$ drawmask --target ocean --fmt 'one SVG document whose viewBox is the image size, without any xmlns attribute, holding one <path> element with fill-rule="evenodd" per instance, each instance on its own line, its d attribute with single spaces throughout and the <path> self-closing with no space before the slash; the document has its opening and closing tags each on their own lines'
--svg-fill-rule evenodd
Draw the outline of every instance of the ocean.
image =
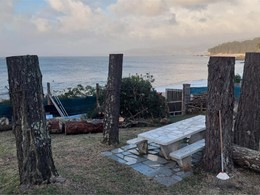
<svg viewBox="0 0 260 195">
<path fill-rule="evenodd" d="M 199 86 L 204 85 L 205 87 L 208 73 L 207 65 L 208 63 L 209 57 L 205 56 L 183 55 L 174 55 L 170 56 L 124 56 L 123 63 L 123 77 L 126 77 L 130 75 L 140 74 L 144 75 L 148 73 L 154 76 L 155 80 L 153 86 L 158 91 L 163 91 L 167 88 L 172 88 L 180 86 L 183 83 L 191 83 Z M 94 86 L 98 83 L 101 85 L 105 85 L 107 81 L 108 71 L 108 56 L 88 57 L 39 57 L 40 68 L 42 73 L 44 92 L 46 92 L 46 88 L 47 82 L 50 82 L 53 91 L 58 93 L 70 87 L 76 87 L 78 84 Z M 0 99 L 4 99 L 8 98 L 8 81 L 7 68 L 5 58 L 0 58 Z M 235 73 L 242 75 L 244 65 L 242 61 L 236 61 Z"/>
</svg>

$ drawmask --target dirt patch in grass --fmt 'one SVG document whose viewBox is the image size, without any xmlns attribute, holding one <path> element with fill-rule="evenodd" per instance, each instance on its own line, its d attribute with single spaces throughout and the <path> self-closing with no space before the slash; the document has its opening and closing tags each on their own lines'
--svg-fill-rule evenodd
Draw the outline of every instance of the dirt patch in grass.
<svg viewBox="0 0 260 195">
<path fill-rule="evenodd" d="M 46 185 L 36 186 L 32 189 L 24 192 L 30 194 L 260 194 L 260 187 L 259 183 L 260 175 L 258 174 L 241 169 L 235 169 L 230 180 L 226 181 L 219 181 L 216 176 L 202 171 L 198 168 L 194 171 L 194 175 L 173 186 L 166 187 L 135 171 L 129 167 L 118 163 L 101 155 L 102 151 L 112 150 L 115 147 L 105 145 L 100 142 L 102 139 L 102 134 L 82 134 L 80 135 L 52 135 L 52 145 L 54 160 L 59 173 L 62 177 L 66 178 L 66 182 L 62 184 L 57 183 Z M 20 193 L 19 188 L 19 182 L 15 144 L 15 139 L 12 132 L 2 132 L 0 135 L 0 194 L 7 193 Z M 136 137 L 138 133 L 152 129 L 153 128 L 133 128 L 129 129 L 120 129 L 120 143 L 119 147 L 125 145 L 126 140 Z"/>
</svg>

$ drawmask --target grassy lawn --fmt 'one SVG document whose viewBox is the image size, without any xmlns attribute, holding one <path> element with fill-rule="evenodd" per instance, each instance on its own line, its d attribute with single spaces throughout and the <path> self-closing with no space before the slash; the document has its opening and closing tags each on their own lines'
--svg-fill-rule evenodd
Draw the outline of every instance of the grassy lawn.
<svg viewBox="0 0 260 195">
<path fill-rule="evenodd" d="M 216 179 L 216 175 L 209 174 L 202 171 L 198 168 L 194 171 L 194 175 L 173 186 L 166 187 L 137 172 L 125 165 L 119 164 L 108 158 L 101 156 L 101 152 L 113 149 L 113 147 L 101 144 L 102 134 L 98 134 L 64 135 L 61 134 L 57 135 L 52 135 L 52 146 L 55 164 L 59 173 L 62 177 L 66 178 L 66 182 L 62 183 L 57 183 L 46 185 L 36 186 L 32 189 L 25 191 L 26 194 L 204 194 L 260 194 L 260 187 L 259 183 L 260 175 L 255 173 L 239 169 L 235 169 L 230 180 L 226 181 L 220 181 Z M 11 131 L 0 133 L 0 194 L 6 194 L 21 193 L 19 190 L 19 181 L 16 156 L 15 139 Z M 139 133 L 152 129 L 155 127 L 147 128 L 138 128 L 120 129 L 120 146 L 124 146 L 127 140 L 133 138 Z"/>
</svg>

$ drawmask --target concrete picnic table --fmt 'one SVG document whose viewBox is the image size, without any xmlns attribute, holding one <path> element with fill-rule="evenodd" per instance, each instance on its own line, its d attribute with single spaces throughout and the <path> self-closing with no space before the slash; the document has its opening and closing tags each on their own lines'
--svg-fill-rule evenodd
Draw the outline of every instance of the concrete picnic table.
<svg viewBox="0 0 260 195">
<path fill-rule="evenodd" d="M 174 123 L 167 125 L 139 134 L 138 135 L 138 139 L 140 139 L 144 140 L 143 144 L 147 144 L 147 141 L 150 142 L 156 143 L 160 145 L 163 156 L 167 159 L 169 159 L 169 154 L 174 151 L 178 150 L 184 138 L 190 138 L 188 143 L 193 143 L 199 140 L 203 139 L 204 134 L 206 129 L 205 120 L 205 116 L 203 115 L 200 115 L 193 117 Z"/>
</svg>

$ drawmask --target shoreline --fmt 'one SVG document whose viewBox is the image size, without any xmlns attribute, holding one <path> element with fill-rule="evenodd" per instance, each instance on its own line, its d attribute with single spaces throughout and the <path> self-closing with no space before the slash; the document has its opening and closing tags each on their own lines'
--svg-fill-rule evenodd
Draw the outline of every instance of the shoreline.
<svg viewBox="0 0 260 195">
<path fill-rule="evenodd" d="M 206 87 L 207 85 L 207 79 L 202 79 L 198 80 L 188 80 L 175 83 L 173 83 L 165 85 L 154 87 L 153 87 L 156 91 L 160 93 L 164 93 L 166 90 L 167 89 L 181 89 L 183 88 L 183 84 L 191 84 L 191 87 Z M 5 102 L 3 101 L 8 101 L 10 100 L 9 97 L 7 98 L 9 99 L 0 98 L 0 103 Z M 10 96 L 8 94 L 5 96 Z"/>
<path fill-rule="evenodd" d="M 216 54 L 210 54 L 207 56 L 213 56 L 228 57 L 235 57 L 236 60 L 244 60 L 245 58 L 245 53 L 235 53 L 231 54 L 223 53 L 218 53 Z"/>
</svg>

